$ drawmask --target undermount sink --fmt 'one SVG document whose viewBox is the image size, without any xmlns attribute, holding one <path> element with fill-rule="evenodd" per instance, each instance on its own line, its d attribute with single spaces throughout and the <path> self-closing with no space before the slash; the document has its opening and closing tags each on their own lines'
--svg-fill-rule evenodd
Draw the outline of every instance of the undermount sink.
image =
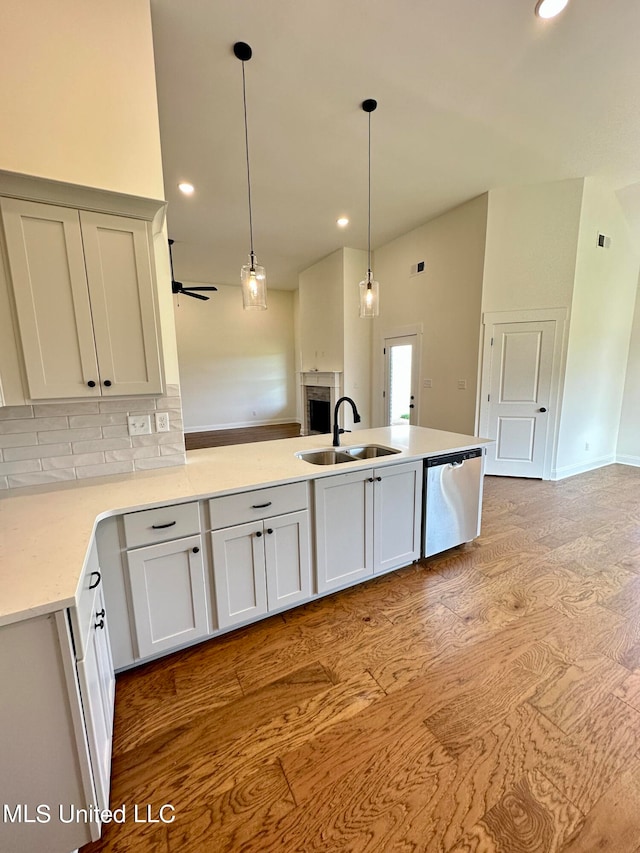
<svg viewBox="0 0 640 853">
<path fill-rule="evenodd" d="M 377 445 L 362 445 L 364 446 L 352 447 L 345 447 L 344 452 L 357 459 L 371 459 L 399 453 L 399 450 Z"/>
<path fill-rule="evenodd" d="M 400 452 L 399 450 L 376 445 L 364 445 L 353 447 L 342 447 L 333 449 L 322 449 L 298 452 L 294 455 L 303 460 L 312 464 L 321 465 L 340 464 L 357 460 L 368 459 L 373 459 L 384 456 L 396 454 Z"/>
</svg>

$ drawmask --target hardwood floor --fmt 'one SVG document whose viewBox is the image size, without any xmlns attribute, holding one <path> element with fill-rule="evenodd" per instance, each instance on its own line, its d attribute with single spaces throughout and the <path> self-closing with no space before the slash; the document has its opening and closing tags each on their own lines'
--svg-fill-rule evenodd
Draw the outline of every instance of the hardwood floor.
<svg viewBox="0 0 640 853">
<path fill-rule="evenodd" d="M 118 678 L 111 807 L 170 803 L 176 810 L 173 824 L 113 824 L 84 853 L 199 853 L 349 851 L 416 853 L 420 851 L 527 853 L 640 852 L 640 470 L 612 466 L 557 483 L 486 477 L 483 534 L 476 542 L 209 642 Z"/>
<path fill-rule="evenodd" d="M 230 429 L 224 429 L 185 434 L 185 442 L 186 450 L 193 450 L 211 447 L 231 445 L 287 438 L 300 436 L 300 424 L 296 423 L 274 424 L 253 427 Z"/>
</svg>

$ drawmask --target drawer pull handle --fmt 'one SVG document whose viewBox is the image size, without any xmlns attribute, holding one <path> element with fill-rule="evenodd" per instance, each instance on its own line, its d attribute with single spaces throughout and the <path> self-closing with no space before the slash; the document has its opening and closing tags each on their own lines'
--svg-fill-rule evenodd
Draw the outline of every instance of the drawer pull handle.
<svg viewBox="0 0 640 853">
<path fill-rule="evenodd" d="M 94 628 L 97 629 L 104 629 L 105 625 L 104 619 L 101 619 L 100 622 L 94 624 Z"/>
<path fill-rule="evenodd" d="M 101 619 L 105 617 L 105 610 L 104 608 L 100 611 L 95 613 L 96 617 L 96 618 Z"/>
<path fill-rule="evenodd" d="M 174 521 L 168 523 L 156 525 L 156 524 L 152 525 L 152 529 L 156 530 L 165 529 L 174 526 L 176 523 L 175 519 Z"/>
<path fill-rule="evenodd" d="M 101 573 L 98 571 L 92 571 L 90 576 L 91 578 L 96 577 L 96 580 L 89 583 L 89 589 L 94 589 L 100 584 L 101 580 Z"/>
<path fill-rule="evenodd" d="M 273 503 L 270 501 L 263 504 L 257 505 L 252 505 L 253 510 L 254 509 L 260 509 L 269 507 Z"/>
</svg>

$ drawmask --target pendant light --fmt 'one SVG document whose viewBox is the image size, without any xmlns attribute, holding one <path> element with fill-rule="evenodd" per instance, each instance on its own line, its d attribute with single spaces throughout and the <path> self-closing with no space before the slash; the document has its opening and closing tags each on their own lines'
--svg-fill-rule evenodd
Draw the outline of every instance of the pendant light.
<svg viewBox="0 0 640 853">
<path fill-rule="evenodd" d="M 252 58 L 252 48 L 244 42 L 236 42 L 233 49 L 235 56 L 242 61 L 242 74 L 245 140 L 249 215 L 250 244 L 249 263 L 241 266 L 241 283 L 244 310 L 253 309 L 263 310 L 267 308 L 266 301 L 266 273 L 264 267 L 256 263 L 256 257 L 253 244 L 253 229 L 249 156 L 247 112 L 245 71 L 245 63 Z"/>
<path fill-rule="evenodd" d="M 377 101 L 373 99 L 367 99 L 362 104 L 362 110 L 368 114 L 368 267 L 365 279 L 359 283 L 360 305 L 360 318 L 373 318 L 379 316 L 379 283 L 373 279 L 373 275 L 371 267 L 371 114 L 377 107 Z"/>
</svg>

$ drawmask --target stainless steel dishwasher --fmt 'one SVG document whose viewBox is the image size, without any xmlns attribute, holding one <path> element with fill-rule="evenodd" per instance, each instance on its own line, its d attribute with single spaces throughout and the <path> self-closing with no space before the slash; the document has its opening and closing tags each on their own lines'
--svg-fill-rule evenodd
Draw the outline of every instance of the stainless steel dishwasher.
<svg viewBox="0 0 640 853">
<path fill-rule="evenodd" d="M 423 556 L 427 557 L 476 538 L 480 532 L 483 474 L 483 448 L 477 448 L 426 459 L 425 464 L 425 493 L 423 536 Z"/>
</svg>

